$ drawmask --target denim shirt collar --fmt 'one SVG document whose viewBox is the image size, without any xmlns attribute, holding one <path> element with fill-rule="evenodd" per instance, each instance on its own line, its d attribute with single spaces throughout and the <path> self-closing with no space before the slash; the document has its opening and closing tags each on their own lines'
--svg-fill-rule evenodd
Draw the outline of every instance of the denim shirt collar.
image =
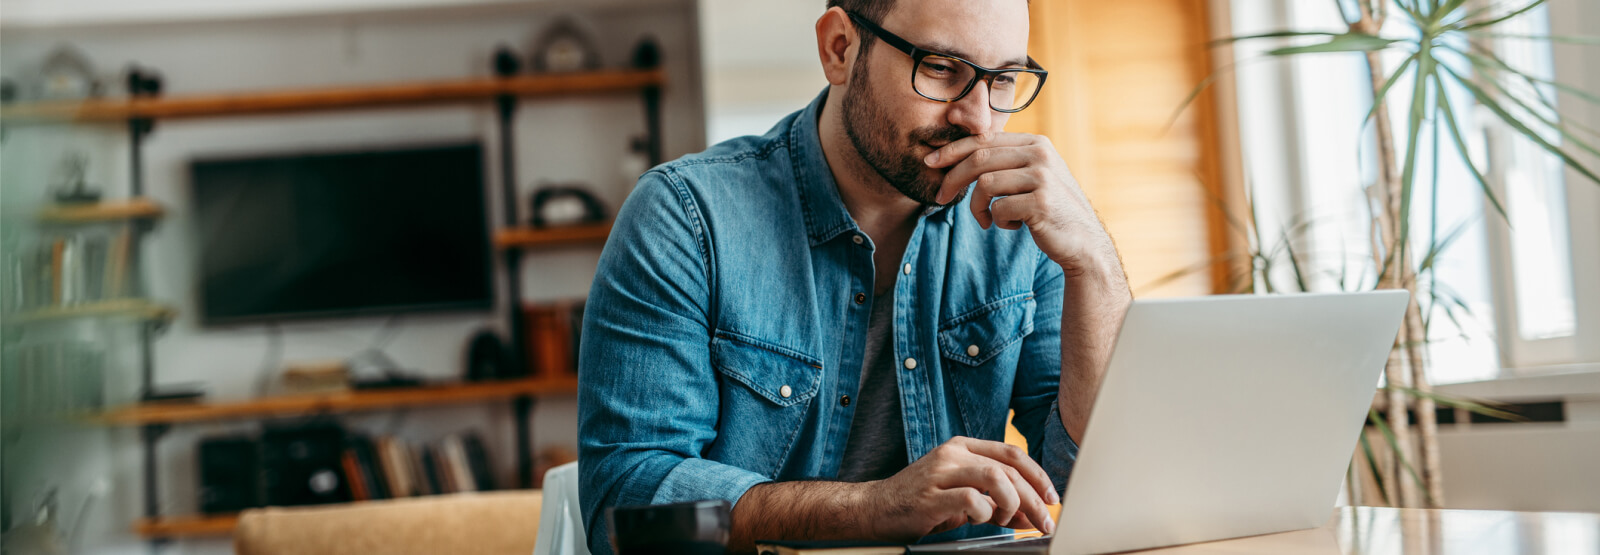
<svg viewBox="0 0 1601 555">
<path fill-rule="evenodd" d="M 842 233 L 856 228 L 856 224 L 843 203 L 838 191 L 838 187 L 826 159 L 821 145 L 818 120 L 830 90 L 826 87 L 816 98 L 791 121 L 789 132 L 793 170 L 810 244 L 815 247 L 832 239 Z"/>
<path fill-rule="evenodd" d="M 810 245 L 814 247 L 831 240 L 841 234 L 859 229 L 839 195 L 838 186 L 824 154 L 820 138 L 819 117 L 831 88 L 825 87 L 819 95 L 791 121 L 788 133 L 794 174 Z M 936 206 L 923 210 L 920 219 L 945 210 L 945 206 Z"/>
</svg>

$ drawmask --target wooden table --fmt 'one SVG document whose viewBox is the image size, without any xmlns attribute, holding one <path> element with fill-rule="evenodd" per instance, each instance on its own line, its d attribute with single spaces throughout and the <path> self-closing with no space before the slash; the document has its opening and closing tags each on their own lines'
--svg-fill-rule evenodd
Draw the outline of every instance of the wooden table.
<svg viewBox="0 0 1601 555">
<path fill-rule="evenodd" d="M 1138 553 L 1168 555 L 1260 554 L 1302 553 L 1340 555 L 1576 554 L 1593 555 L 1601 552 L 1601 515 L 1593 513 L 1551 513 L 1500 511 L 1404 509 L 1373 507 L 1340 507 L 1324 526 L 1315 529 L 1143 551 Z"/>
</svg>

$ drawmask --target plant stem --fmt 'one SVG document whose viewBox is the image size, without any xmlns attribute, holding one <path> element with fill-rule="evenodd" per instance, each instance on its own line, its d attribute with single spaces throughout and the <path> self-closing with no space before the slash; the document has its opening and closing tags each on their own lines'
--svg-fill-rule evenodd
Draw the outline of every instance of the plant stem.
<svg viewBox="0 0 1601 555">
<path fill-rule="evenodd" d="M 1420 307 L 1416 294 L 1417 283 L 1414 277 L 1408 284 L 1414 295 L 1408 303 L 1404 324 L 1409 338 L 1417 338 L 1419 341 L 1410 341 L 1406 350 L 1414 389 L 1424 394 L 1414 399 L 1417 416 L 1421 457 L 1420 471 L 1426 493 L 1425 499 L 1427 508 L 1439 508 L 1443 500 L 1443 486 L 1440 468 L 1440 460 L 1437 430 L 1436 404 L 1433 398 L 1427 394 L 1432 392 L 1432 387 L 1427 378 L 1423 347 L 1425 340 Z M 1408 260 L 1405 271 L 1411 274 L 1411 266 Z"/>
<path fill-rule="evenodd" d="M 1365 55 L 1375 96 L 1374 102 L 1381 106 L 1376 110 L 1375 123 L 1379 169 L 1378 181 L 1374 186 L 1378 188 L 1379 209 L 1374 211 L 1383 246 L 1405 249 L 1398 244 L 1400 209 L 1400 181 L 1397 171 L 1394 140 L 1387 109 L 1381 93 L 1385 80 L 1382 57 L 1380 51 L 1367 51 Z M 1409 456 L 1411 439 L 1406 395 L 1392 387 L 1388 392 L 1386 419 L 1396 437 L 1397 449 L 1396 458 L 1384 468 L 1386 484 L 1392 489 L 1386 493 L 1391 502 L 1403 507 L 1417 507 L 1416 487 L 1409 487 L 1400 470 L 1400 458 Z M 1391 385 L 1407 385 L 1403 370 L 1402 348 L 1408 343 L 1404 325 L 1387 360 L 1385 371 L 1386 382 Z M 1377 35 L 1383 23 L 1382 12 L 1376 15 L 1372 6 L 1364 1 L 1358 2 L 1360 17 L 1351 27 L 1351 31 Z M 1389 268 L 1379 277 L 1378 288 L 1405 288 L 1400 281 L 1402 264 L 1380 264 L 1379 268 Z M 1376 260 L 1381 254 L 1375 250 Z"/>
</svg>

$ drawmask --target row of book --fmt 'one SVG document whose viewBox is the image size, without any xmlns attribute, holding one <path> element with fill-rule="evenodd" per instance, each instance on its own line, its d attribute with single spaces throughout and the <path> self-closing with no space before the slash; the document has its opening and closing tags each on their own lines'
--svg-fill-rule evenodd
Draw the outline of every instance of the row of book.
<svg viewBox="0 0 1601 555">
<path fill-rule="evenodd" d="M 484 442 L 476 434 L 466 433 L 449 436 L 434 444 L 419 445 L 389 436 L 371 438 L 364 436 L 348 437 L 341 458 L 341 465 L 350 488 L 350 498 L 356 501 L 491 490 L 497 489 Z"/>
<path fill-rule="evenodd" d="M 32 342 L 8 346 L 0 357 L 0 422 L 7 425 L 29 423 L 73 415 L 82 415 L 100 411 L 104 406 L 103 378 L 105 361 L 105 348 L 94 343 L 81 341 L 55 341 L 51 342 Z"/>
<path fill-rule="evenodd" d="M 126 227 L 116 232 L 98 231 L 55 236 L 22 246 L 6 260 L 5 274 L 7 311 L 17 311 L 72 306 L 127 297 L 131 293 L 128 281 L 130 261 L 134 255 L 134 231 Z"/>
</svg>

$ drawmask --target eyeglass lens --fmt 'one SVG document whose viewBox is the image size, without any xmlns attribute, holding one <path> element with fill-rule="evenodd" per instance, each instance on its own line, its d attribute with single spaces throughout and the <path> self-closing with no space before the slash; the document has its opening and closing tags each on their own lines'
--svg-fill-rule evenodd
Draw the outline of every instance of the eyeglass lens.
<svg viewBox="0 0 1601 555">
<path fill-rule="evenodd" d="M 920 94 L 941 101 L 948 101 L 959 97 L 974 79 L 975 71 L 973 67 L 959 60 L 937 55 L 927 55 L 922 58 L 914 72 L 914 86 Z M 996 110 L 1007 111 L 1029 102 L 1039 88 L 1042 81 L 1037 74 L 1021 71 L 1009 71 L 995 76 L 989 86 L 989 99 L 991 107 Z"/>
</svg>

